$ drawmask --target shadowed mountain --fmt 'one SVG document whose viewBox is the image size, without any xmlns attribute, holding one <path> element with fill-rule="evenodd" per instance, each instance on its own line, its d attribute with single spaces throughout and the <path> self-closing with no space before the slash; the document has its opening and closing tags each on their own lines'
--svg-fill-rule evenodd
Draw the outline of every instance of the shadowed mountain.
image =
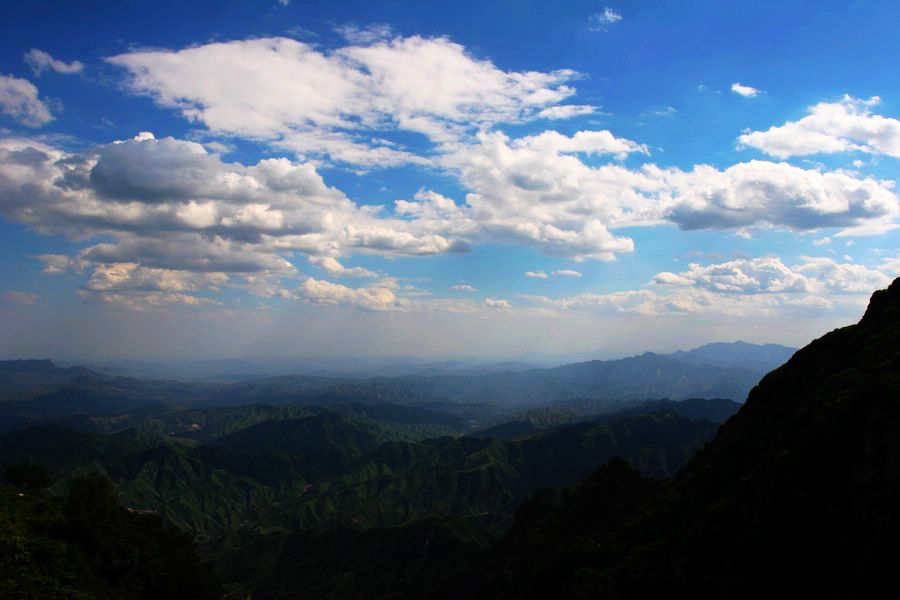
<svg viewBox="0 0 900 600">
<path fill-rule="evenodd" d="M 486 526 L 502 527 L 523 497 L 542 486 L 578 484 L 595 468 L 616 454 L 629 457 L 647 476 L 669 477 L 713 435 L 717 426 L 706 419 L 690 420 L 662 406 L 548 430 L 522 439 L 506 440 L 443 436 L 426 438 L 429 432 L 440 431 L 441 425 L 410 422 L 433 417 L 428 411 L 407 411 L 401 407 L 368 407 L 340 412 L 304 407 L 261 407 L 253 404 L 242 419 L 233 408 L 189 411 L 193 432 L 214 435 L 202 444 L 195 438 L 164 434 L 153 418 L 147 429 L 131 429 L 111 435 L 81 432 L 55 425 L 30 428 L 0 437 L 0 464 L 35 463 L 46 466 L 62 492 L 71 476 L 90 470 L 107 473 L 116 483 L 127 507 L 155 511 L 168 521 L 188 529 L 214 553 L 223 552 L 210 540 L 243 530 L 318 529 L 341 525 L 355 528 L 390 527 L 434 515 L 469 519 Z"/>
<path fill-rule="evenodd" d="M 578 490 L 550 492 L 532 497 L 516 514 L 515 524 L 504 542 L 495 549 L 480 578 L 461 580 L 438 595 L 450 597 L 461 593 L 494 598 L 656 598 L 664 596 L 711 598 L 757 598 L 769 595 L 827 598 L 874 597 L 893 586 L 900 528 L 900 332 L 900 278 L 886 290 L 876 292 L 859 324 L 833 331 L 796 352 L 787 363 L 765 377 L 738 413 L 722 426 L 713 442 L 700 452 L 672 482 L 661 486 L 646 480 L 623 462 L 609 464 Z"/>
</svg>

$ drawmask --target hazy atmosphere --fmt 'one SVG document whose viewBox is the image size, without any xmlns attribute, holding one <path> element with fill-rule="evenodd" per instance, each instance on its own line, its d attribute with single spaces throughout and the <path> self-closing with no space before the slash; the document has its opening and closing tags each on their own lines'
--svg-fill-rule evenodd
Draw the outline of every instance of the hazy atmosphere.
<svg viewBox="0 0 900 600">
<path fill-rule="evenodd" d="M 373 356 L 520 358 L 534 355 L 615 357 L 738 339 L 796 346 L 859 317 L 869 294 L 900 273 L 897 179 L 900 168 L 900 82 L 895 75 L 898 40 L 894 3 L 754 3 L 737 8 L 716 3 L 489 3 L 355 5 L 275 0 L 270 2 L 81 4 L 40 2 L 4 6 L 0 63 L 0 354 L 9 357 L 48 356 L 60 359 Z"/>
<path fill-rule="evenodd" d="M 542 2 L 523 0 L 353 2 L 308 0 L 157 1 L 38 0 L 0 3 L 0 600 L 599 600 L 895 597 L 900 517 L 900 7 L 898 0 Z"/>
</svg>

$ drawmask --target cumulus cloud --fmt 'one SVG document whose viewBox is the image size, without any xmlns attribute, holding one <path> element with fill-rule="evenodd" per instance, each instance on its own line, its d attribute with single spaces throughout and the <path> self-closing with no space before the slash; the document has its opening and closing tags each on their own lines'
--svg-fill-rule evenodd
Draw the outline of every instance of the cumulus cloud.
<svg viewBox="0 0 900 600">
<path fill-rule="evenodd" d="M 0 108 L 3 114 L 28 127 L 41 127 L 54 119 L 48 106 L 39 97 L 39 92 L 36 86 L 27 80 L 5 75 L 0 75 Z"/>
<path fill-rule="evenodd" d="M 524 273 L 525 277 L 532 278 L 547 279 L 548 275 L 543 271 L 527 271 Z"/>
<path fill-rule="evenodd" d="M 621 14 L 615 10 L 609 7 L 605 7 L 602 11 L 590 15 L 588 19 L 590 24 L 591 31 L 606 31 L 609 26 L 619 22 L 622 20 Z"/>
<path fill-rule="evenodd" d="M 64 62 L 55 58 L 47 52 L 33 47 L 30 51 L 24 54 L 23 59 L 28 65 L 36 76 L 40 76 L 44 71 L 48 69 L 61 74 L 77 74 L 83 71 L 84 65 L 80 62 L 76 60 L 69 63 Z"/>
<path fill-rule="evenodd" d="M 278 253 L 298 251 L 311 255 L 333 255 L 345 248 L 381 253 L 428 254 L 452 250 L 454 241 L 429 232 L 420 234 L 413 221 L 377 217 L 378 207 L 360 207 L 335 188 L 327 186 L 312 165 L 292 162 L 286 159 L 265 159 L 251 166 L 223 162 L 218 155 L 210 154 L 200 144 L 171 138 L 157 139 L 144 135 L 137 139 L 101 146 L 87 154 L 71 154 L 28 140 L 7 140 L 0 142 L 0 188 L 5 192 L 0 206 L 7 217 L 47 231 L 60 231 L 76 238 L 114 232 L 133 251 L 143 251 L 142 245 L 166 235 L 166 243 L 200 244 L 201 236 L 213 254 L 239 256 L 239 262 L 252 262 L 258 252 Z M 151 253 L 164 260 L 165 248 L 155 247 Z M 229 270 L 255 270 L 253 264 L 244 269 L 235 266 Z M 110 251 L 109 244 L 97 247 Z M 214 258 L 195 256 L 200 261 Z"/>
<path fill-rule="evenodd" d="M 503 71 L 489 61 L 472 57 L 464 47 L 445 38 L 403 37 L 383 38 L 390 33 L 385 28 L 341 28 L 352 44 L 327 53 L 289 38 L 266 38 L 210 44 L 178 50 L 140 50 L 111 57 L 106 60 L 129 71 L 131 90 L 151 96 L 161 105 L 177 109 L 186 119 L 199 122 L 215 132 L 267 140 L 306 156 L 323 156 L 360 165 L 387 166 L 411 162 L 427 162 L 422 157 L 373 138 L 370 132 L 395 129 L 423 134 L 436 144 L 458 139 L 462 134 L 504 122 L 517 122 L 531 118 L 575 93 L 567 83 L 577 75 L 574 71 L 528 72 Z"/>
<path fill-rule="evenodd" d="M 337 189 L 327 186 L 312 165 L 294 163 L 285 159 L 266 159 L 250 166 L 225 162 L 193 142 L 142 134 L 135 139 L 101 146 L 84 153 L 69 153 L 34 140 L 0 139 L 0 214 L 44 233 L 62 233 L 74 239 L 111 238 L 87 246 L 74 257 L 56 255 L 42 256 L 48 274 L 89 268 L 100 274 L 101 265 L 122 265 L 174 271 L 252 275 L 258 280 L 296 276 L 296 268 L 284 257 L 301 252 L 331 275 L 346 277 L 370 277 L 375 274 L 365 269 L 344 267 L 335 256 L 355 252 L 395 255 L 415 255 L 459 251 L 461 242 L 432 231 L 424 212 L 421 221 L 378 216 L 379 207 L 358 206 Z M 208 289 L 210 280 L 198 278 Z M 98 292 L 92 284 L 85 291 Z"/>
<path fill-rule="evenodd" d="M 369 286 L 358 288 L 353 288 L 327 281 L 307 278 L 296 291 L 296 296 L 308 302 L 320 304 L 347 304 L 374 311 L 388 311 L 400 309 L 409 301 L 395 295 L 396 283 L 390 280 L 375 283 Z"/>
<path fill-rule="evenodd" d="M 663 272 L 656 275 L 648 288 L 599 294 L 589 292 L 556 299 L 543 296 L 522 296 L 531 302 L 560 310 L 579 310 L 614 313 L 632 313 L 649 316 L 666 315 L 716 314 L 737 317 L 818 314 L 823 310 L 830 310 L 838 306 L 857 306 L 864 303 L 873 290 L 886 286 L 891 281 L 884 266 L 876 268 L 838 262 L 825 258 L 802 257 L 798 265 L 790 267 L 774 256 L 737 260 L 707 265 L 691 264 L 687 270 L 679 273 Z"/>
<path fill-rule="evenodd" d="M 722 171 L 706 165 L 697 166 L 690 172 L 671 170 L 653 172 L 671 191 L 671 204 L 665 217 L 685 229 L 736 229 L 758 226 L 784 227 L 795 230 L 809 230 L 828 227 L 854 227 L 870 222 L 888 223 L 897 217 L 900 207 L 891 183 L 869 179 L 857 179 L 842 173 L 803 169 L 784 163 L 752 161 L 734 165 Z"/>
<path fill-rule="evenodd" d="M 762 91 L 754 87 L 741 84 L 741 83 L 736 82 L 731 85 L 730 89 L 734 93 L 744 97 L 751 98 L 757 96 Z"/>
<path fill-rule="evenodd" d="M 498 132 L 477 135 L 477 143 L 460 146 L 442 158 L 440 163 L 456 175 L 469 192 L 458 210 L 477 226 L 478 236 L 502 242 L 530 245 L 550 255 L 607 260 L 633 249 L 633 240 L 613 233 L 616 228 L 673 223 L 684 230 L 713 229 L 742 231 L 766 227 L 804 231 L 830 227 L 853 228 L 857 234 L 876 233 L 892 227 L 900 210 L 892 182 L 856 178 L 848 174 L 823 172 L 765 161 L 739 163 L 723 170 L 701 164 L 688 171 L 647 164 L 635 170 L 616 163 L 590 166 L 576 154 L 645 154 L 646 148 L 603 131 L 566 136 L 553 131 L 513 140 Z"/>
<path fill-rule="evenodd" d="M 220 286 L 230 283 L 229 274 L 212 272 L 200 273 L 189 271 L 144 267 L 135 263 L 94 264 L 89 280 L 78 290 L 81 297 L 87 301 L 94 301 L 139 310 L 147 308 L 176 305 L 197 306 L 211 306 L 220 304 L 217 300 L 192 294 L 193 292 L 208 291 L 217 292 Z"/>
<path fill-rule="evenodd" d="M 676 274 L 670 273 L 660 273 L 653 279 L 656 284 L 672 286 L 692 286 L 723 294 L 835 294 L 854 293 L 867 294 L 890 283 L 890 279 L 879 270 L 856 264 L 839 263 L 829 258 L 802 257 L 799 265 L 792 267 L 785 265 L 778 257 L 750 258 L 703 266 L 695 263 L 690 265 L 687 271 Z"/>
<path fill-rule="evenodd" d="M 549 107 L 542 110 L 537 113 L 538 118 L 550 120 L 562 120 L 592 114 L 597 110 L 594 106 L 586 105 L 559 105 Z"/>
<path fill-rule="evenodd" d="M 720 293 L 737 293 L 741 294 L 782 292 L 809 293 L 814 290 L 808 278 L 786 266 L 778 258 L 757 258 L 755 259 L 743 259 L 705 266 L 695 263 L 690 264 L 688 271 L 676 274 L 664 272 L 655 276 L 654 282 L 661 285 L 694 286 Z"/>
<path fill-rule="evenodd" d="M 632 251 L 633 241 L 613 235 L 607 227 L 618 217 L 623 215 L 620 205 L 624 202 L 632 203 L 636 211 L 649 211 L 649 202 L 628 188 L 633 172 L 618 166 L 589 167 L 573 153 L 608 154 L 644 150 L 640 145 L 613 136 L 607 132 L 586 132 L 592 135 L 566 136 L 553 132 L 511 140 L 502 133 L 479 133 L 476 144 L 460 147 L 442 159 L 442 164 L 456 174 L 469 192 L 466 197 L 466 212 L 478 226 L 480 236 L 506 243 L 517 243 L 535 247 L 547 254 L 611 260 L 616 253 Z M 634 212 L 635 220 L 645 221 Z"/>
<path fill-rule="evenodd" d="M 43 233 L 61 233 L 78 240 L 93 241 L 73 256 L 42 256 L 46 272 L 95 271 L 101 265 L 133 264 L 143 268 L 228 275 L 229 283 L 266 295 L 277 289 L 277 281 L 299 275 L 289 258 L 298 253 L 333 277 L 373 277 L 375 273 L 360 267 L 345 267 L 338 258 L 358 253 L 411 256 L 467 251 L 471 244 L 490 242 L 525 244 L 552 255 L 608 260 L 633 248 L 633 241 L 610 232 L 617 227 L 674 223 L 684 229 L 736 229 L 766 226 L 806 230 L 828 227 L 858 228 L 895 225 L 898 198 L 886 183 L 759 161 L 732 166 L 724 171 L 704 166 L 687 171 L 646 166 L 633 170 L 616 163 L 589 166 L 576 155 L 644 154 L 644 147 L 606 132 L 579 132 L 568 137 L 551 131 L 514 140 L 499 133 L 480 133 L 475 143 L 458 145 L 440 161 L 470 191 L 462 204 L 431 190 L 420 190 L 412 200 L 397 200 L 391 215 L 378 206 L 357 205 L 338 189 L 328 186 L 312 164 L 265 158 L 254 165 L 227 163 L 198 143 L 170 138 L 157 139 L 146 131 L 135 138 L 73 154 L 34 140 L 11 138 L 0 141 L 0 213 Z M 106 298 L 120 299 L 107 289 Z M 189 296 L 201 290 L 178 291 Z M 159 305 L 165 299 L 147 296 Z"/>
<path fill-rule="evenodd" d="M 814 278 L 819 286 L 823 286 L 827 292 L 836 294 L 853 293 L 866 295 L 877 289 L 885 288 L 891 283 L 891 278 L 883 272 L 862 265 L 841 263 L 829 258 L 804 257 L 804 262 L 796 268 L 796 271 L 808 277 Z"/>
<path fill-rule="evenodd" d="M 357 246 L 373 249 L 383 245 L 412 255 L 467 250 L 470 244 L 485 241 L 529 245 L 545 253 L 577 259 L 613 260 L 617 254 L 633 251 L 633 240 L 615 233 L 616 228 L 673 223 L 683 229 L 729 229 L 748 236 L 754 228 L 767 227 L 798 230 L 838 227 L 859 234 L 884 232 L 895 226 L 897 199 L 889 182 L 861 179 L 850 173 L 827 173 L 759 160 L 722 169 L 701 165 L 687 171 L 648 164 L 636 169 L 613 163 L 629 156 L 649 156 L 648 146 L 604 131 L 579 131 L 569 136 L 552 130 L 513 139 L 491 127 L 535 119 L 567 118 L 592 111 L 594 107 L 563 103 L 574 94 L 575 71 L 523 72 L 505 71 L 446 38 L 402 37 L 382 27 L 342 27 L 350 44 L 327 52 L 284 37 L 207 44 L 187 49 L 134 51 L 107 59 L 129 71 L 131 90 L 147 95 L 216 133 L 259 139 L 306 157 L 324 157 L 365 167 L 411 163 L 436 168 L 457 177 L 468 194 L 458 201 L 427 190 L 395 203 L 394 212 L 402 221 L 386 227 L 353 230 Z M 418 152 L 385 140 L 379 132 L 396 130 L 422 134 L 431 144 Z M 260 203 L 231 218 L 278 226 L 276 212 Z M 186 210 L 199 219 L 209 216 L 201 205 Z"/>
<path fill-rule="evenodd" d="M 578 271 L 570 269 L 563 269 L 559 270 L 553 271 L 553 275 L 567 277 L 582 277 L 582 273 Z"/>
<path fill-rule="evenodd" d="M 767 130 L 746 133 L 738 138 L 740 144 L 760 150 L 772 156 L 783 158 L 806 155 L 855 151 L 900 157 L 900 120 L 872 114 L 871 109 L 881 102 L 879 97 L 864 100 L 845 95 L 840 101 L 819 103 L 810 108 L 808 115 L 797 121 L 790 121 L 780 126 L 774 126 Z"/>
<path fill-rule="evenodd" d="M 484 298 L 483 305 L 488 308 L 497 309 L 510 309 L 511 305 L 506 299 L 500 299 Z"/>
<path fill-rule="evenodd" d="M 350 268 L 346 267 L 334 258 L 329 256 L 309 256 L 309 262 L 321 268 L 331 275 L 338 277 L 357 277 L 368 278 L 378 276 L 374 271 L 361 267 L 354 267 Z"/>
<path fill-rule="evenodd" d="M 477 288 L 471 285 L 465 284 L 456 284 L 450 287 L 455 291 L 472 293 L 477 292 Z"/>
<path fill-rule="evenodd" d="M 229 281 L 227 274 L 214 272 L 206 273 L 198 273 L 191 271 L 177 270 L 143 267 L 135 263 L 98 264 L 82 289 L 94 292 L 127 291 L 158 292 L 183 292 L 212 289 Z"/>
</svg>

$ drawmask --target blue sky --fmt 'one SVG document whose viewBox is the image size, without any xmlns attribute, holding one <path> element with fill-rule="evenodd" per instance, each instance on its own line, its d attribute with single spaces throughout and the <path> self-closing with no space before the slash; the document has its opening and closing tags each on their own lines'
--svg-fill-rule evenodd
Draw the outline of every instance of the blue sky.
<svg viewBox="0 0 900 600">
<path fill-rule="evenodd" d="M 739 338 L 797 344 L 858 317 L 870 292 L 899 274 L 900 84 L 895 76 L 900 8 L 895 2 L 803 2 L 703 3 L 631 2 L 325 3 L 292 1 L 201 3 L 21 3 L 0 8 L 0 318 L 11 324 L 0 336 L 0 353 L 12 356 L 149 357 L 407 355 L 429 357 L 615 356 Z"/>
</svg>

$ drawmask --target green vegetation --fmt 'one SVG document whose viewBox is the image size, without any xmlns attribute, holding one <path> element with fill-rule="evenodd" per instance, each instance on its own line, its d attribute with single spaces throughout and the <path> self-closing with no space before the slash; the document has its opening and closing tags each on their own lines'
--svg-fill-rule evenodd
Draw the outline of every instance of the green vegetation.
<svg viewBox="0 0 900 600">
<path fill-rule="evenodd" d="M 189 536 L 163 523 L 157 516 L 132 513 L 118 505 L 113 485 L 107 478 L 95 474 L 74 478 L 64 499 L 47 494 L 39 487 L 50 480 L 35 464 L 6 469 L 6 477 L 11 484 L 0 486 L 0 589 L 4 598 L 27 599 L 212 599 L 221 597 L 222 589 L 210 567 L 200 560 Z"/>
<path fill-rule="evenodd" d="M 876 294 L 860 324 L 832 332 L 801 350 L 753 389 L 743 407 L 724 399 L 638 400 L 635 394 L 671 387 L 679 377 L 716 391 L 731 367 L 710 367 L 649 355 L 623 361 L 505 374 L 339 382 L 325 378 L 281 378 L 208 388 L 198 395 L 223 401 L 224 406 L 168 405 L 144 411 L 129 394 L 131 410 L 70 415 L 60 422 L 22 429 L 0 436 L 0 462 L 8 466 L 0 495 L 0 584 L 15 598 L 71 598 L 214 597 L 267 599 L 408 598 L 656 598 L 665 595 L 717 598 L 872 596 L 892 578 L 900 518 L 900 282 Z M 513 403 L 465 401 L 493 394 L 498 398 L 522 394 L 523 385 L 530 392 Z M 273 404 L 236 405 L 238 397 L 265 398 Z M 177 385 L 156 383 L 157 388 L 177 396 Z"/>
</svg>

